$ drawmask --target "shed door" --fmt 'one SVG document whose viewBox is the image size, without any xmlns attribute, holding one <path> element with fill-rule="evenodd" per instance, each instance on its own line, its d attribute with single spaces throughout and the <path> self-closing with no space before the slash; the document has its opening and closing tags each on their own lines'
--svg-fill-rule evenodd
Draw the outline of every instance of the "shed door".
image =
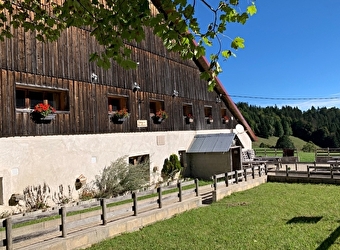
<svg viewBox="0 0 340 250">
<path fill-rule="evenodd" d="M 241 156 L 241 148 L 239 147 L 234 147 L 236 148 L 231 148 L 231 154 L 232 164 L 232 168 L 233 172 L 235 170 L 240 170 L 242 169 Z"/>
</svg>

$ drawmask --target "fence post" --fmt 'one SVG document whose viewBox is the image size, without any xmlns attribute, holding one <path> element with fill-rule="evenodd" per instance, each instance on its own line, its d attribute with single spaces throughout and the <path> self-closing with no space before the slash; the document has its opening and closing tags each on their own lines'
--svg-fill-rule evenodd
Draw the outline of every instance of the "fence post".
<svg viewBox="0 0 340 250">
<path fill-rule="evenodd" d="M 266 162 L 264 165 L 265 171 L 265 175 L 268 175 L 268 170 Z"/>
<path fill-rule="evenodd" d="M 307 164 L 307 175 L 309 179 L 310 177 L 310 168 Z"/>
<path fill-rule="evenodd" d="M 238 183 L 238 173 L 236 169 L 235 171 L 235 181 L 237 185 Z"/>
<path fill-rule="evenodd" d="M 262 175 L 262 171 L 261 173 L 262 170 L 260 164 L 258 167 L 259 173 L 259 177 L 263 176 Z"/>
<path fill-rule="evenodd" d="M 197 178 L 193 181 L 195 181 L 195 188 L 196 196 L 199 196 L 199 183 Z"/>
<path fill-rule="evenodd" d="M 244 172 L 244 178 L 246 182 L 247 180 L 247 169 L 245 167 Z"/>
<path fill-rule="evenodd" d="M 289 174 L 288 165 L 286 165 L 286 175 L 288 178 Z"/>
<path fill-rule="evenodd" d="M 9 217 L 5 220 L 6 237 L 6 250 L 11 250 L 13 249 L 13 245 L 12 230 L 12 219 L 13 218 Z"/>
<path fill-rule="evenodd" d="M 253 165 L 252 170 L 252 177 L 254 180 L 255 176 L 255 170 Z"/>
<path fill-rule="evenodd" d="M 107 213 L 106 200 L 107 199 L 103 198 L 99 200 L 101 201 L 100 202 L 102 209 L 102 213 L 101 217 L 102 221 L 102 225 L 106 225 L 107 223 Z"/>
<path fill-rule="evenodd" d="M 158 195 L 158 200 L 157 201 L 159 205 L 159 208 L 162 208 L 162 187 L 158 187 L 157 189 Z"/>
<path fill-rule="evenodd" d="M 213 177 L 213 185 L 215 192 L 217 189 L 217 177 L 215 174 Z"/>
<path fill-rule="evenodd" d="M 331 164 L 330 169 L 331 178 L 332 180 L 334 176 L 333 173 L 333 166 Z"/>
<path fill-rule="evenodd" d="M 61 223 L 62 237 L 65 238 L 66 238 L 67 234 L 66 221 L 67 212 L 66 211 L 66 207 L 64 206 L 62 206 L 59 212 L 60 212 L 61 218 Z"/>
<path fill-rule="evenodd" d="M 138 212 L 137 201 L 137 196 L 136 192 L 133 192 L 132 195 L 133 203 L 133 207 L 132 207 L 134 212 L 134 216 L 137 216 Z"/>
<path fill-rule="evenodd" d="M 226 171 L 225 176 L 225 182 L 227 188 L 229 185 L 228 171 L 227 173 Z"/>
<path fill-rule="evenodd" d="M 179 193 L 178 194 L 179 202 L 182 202 L 182 183 L 180 182 L 177 183 L 178 191 Z"/>
</svg>

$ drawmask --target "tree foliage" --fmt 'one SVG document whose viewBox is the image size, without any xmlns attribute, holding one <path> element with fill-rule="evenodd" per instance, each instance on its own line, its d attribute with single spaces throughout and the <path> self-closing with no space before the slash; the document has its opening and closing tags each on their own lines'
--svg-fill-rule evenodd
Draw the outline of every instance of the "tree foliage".
<svg viewBox="0 0 340 250">
<path fill-rule="evenodd" d="M 164 162 L 163 167 L 161 171 L 162 177 L 165 179 L 170 179 L 174 177 L 174 175 L 182 170 L 182 167 L 177 155 L 175 154 L 173 154 L 169 156 L 171 157 L 165 159 Z"/>
<path fill-rule="evenodd" d="M 151 28 L 155 35 L 159 36 L 168 50 L 178 52 L 185 59 L 198 58 L 206 54 L 206 46 L 218 45 L 217 52 L 210 56 L 211 61 L 209 69 L 202 73 L 202 78 L 209 81 L 210 90 L 215 85 L 215 78 L 221 71 L 218 61 L 220 56 L 227 58 L 233 55 L 235 50 L 244 47 L 244 40 L 239 37 L 233 38 L 227 48 L 222 47 L 222 39 L 226 37 L 227 24 L 234 23 L 245 24 L 249 17 L 257 11 L 254 3 L 244 0 L 234 0 L 212 1 L 210 5 L 207 0 L 192 1 L 186 0 L 150 0 L 159 12 L 154 12 L 148 0 L 123 1 L 119 0 L 68 0 L 62 1 L 30 0 L 20 0 L 16 1 L 4 0 L 0 2 L 0 40 L 13 36 L 13 29 L 22 28 L 26 31 L 33 31 L 39 41 L 55 41 L 65 29 L 72 27 L 88 29 L 101 46 L 101 48 L 90 56 L 90 60 L 97 62 L 98 66 L 109 68 L 112 59 L 125 68 L 135 68 L 137 63 L 131 60 L 131 50 L 127 44 L 138 43 L 145 39 L 145 28 Z M 196 11 L 201 8 L 212 13 L 211 20 L 207 20 L 207 15 L 199 16 Z"/>
<path fill-rule="evenodd" d="M 275 147 L 277 148 L 290 149 L 294 149 L 295 147 L 293 143 L 289 137 L 288 135 L 284 135 L 282 136 L 278 138 L 280 139 L 278 139 Z"/>
<path fill-rule="evenodd" d="M 315 144 L 321 147 L 340 147 L 340 109 L 336 108 L 317 108 L 313 107 L 306 111 L 302 111 L 295 107 L 285 106 L 281 108 L 273 107 L 260 107 L 249 105 L 246 103 L 238 103 L 237 105 L 242 114 L 247 117 L 247 121 L 257 136 L 267 138 L 271 136 L 277 136 L 282 134 L 282 128 L 284 131 L 284 135 L 292 135 L 301 139 Z M 281 122 L 281 126 L 277 124 Z"/>
</svg>

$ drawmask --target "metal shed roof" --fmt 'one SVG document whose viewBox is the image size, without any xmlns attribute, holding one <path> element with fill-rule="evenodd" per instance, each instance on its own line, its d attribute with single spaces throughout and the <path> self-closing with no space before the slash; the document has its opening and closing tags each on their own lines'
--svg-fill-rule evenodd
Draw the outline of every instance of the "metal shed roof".
<svg viewBox="0 0 340 250">
<path fill-rule="evenodd" d="M 223 133 L 219 134 L 214 134 L 196 135 L 193 140 L 188 150 L 187 149 L 187 153 L 199 153 L 220 152 L 228 152 L 233 143 L 233 142 L 235 135 L 234 133 Z"/>
</svg>

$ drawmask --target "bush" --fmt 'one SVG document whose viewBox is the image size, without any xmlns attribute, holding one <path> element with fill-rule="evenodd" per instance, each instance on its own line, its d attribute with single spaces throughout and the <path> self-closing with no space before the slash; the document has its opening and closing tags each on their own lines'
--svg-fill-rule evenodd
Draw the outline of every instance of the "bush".
<svg viewBox="0 0 340 250">
<path fill-rule="evenodd" d="M 289 137 L 290 136 L 285 135 L 281 137 L 278 138 L 277 142 L 275 147 L 277 148 L 288 149 L 294 149 L 295 147 L 293 143 Z"/>
<path fill-rule="evenodd" d="M 177 155 L 176 154 L 172 154 L 171 156 L 170 154 L 169 160 L 167 157 L 164 161 L 163 167 L 161 172 L 163 179 L 173 179 L 176 173 L 180 172 L 182 169 L 182 167 Z"/>
<path fill-rule="evenodd" d="M 106 197 L 104 198 L 114 197 L 125 193 L 129 191 L 132 191 L 140 189 L 146 185 L 149 181 L 149 162 L 142 163 L 134 165 L 128 164 L 126 157 L 122 157 L 113 162 L 112 162 L 110 166 L 104 168 L 100 174 L 95 176 L 95 186 L 99 189 L 98 197 Z"/>
<path fill-rule="evenodd" d="M 315 152 L 316 148 L 316 145 L 312 142 L 308 142 L 302 147 L 302 151 L 305 152 Z"/>
</svg>

